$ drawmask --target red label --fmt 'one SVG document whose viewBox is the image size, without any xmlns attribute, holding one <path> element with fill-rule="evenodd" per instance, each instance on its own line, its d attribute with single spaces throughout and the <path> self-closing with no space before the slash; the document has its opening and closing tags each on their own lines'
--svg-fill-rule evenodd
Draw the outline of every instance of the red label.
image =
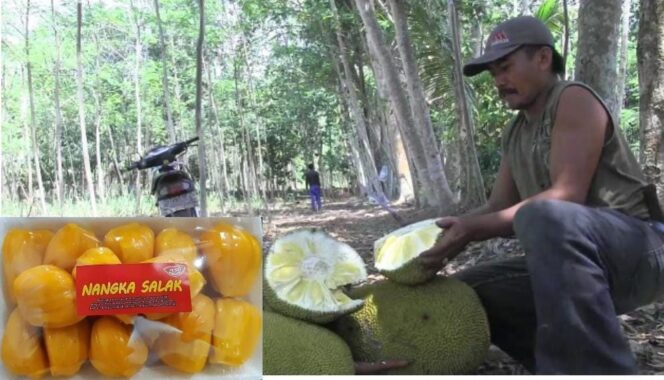
<svg viewBox="0 0 664 380">
<path fill-rule="evenodd" d="M 192 308 L 187 267 L 185 263 L 141 263 L 137 264 L 121 264 L 77 266 L 76 271 L 76 301 L 78 315 L 84 316 L 91 315 L 101 315 L 155 313 L 190 312 Z"/>
</svg>

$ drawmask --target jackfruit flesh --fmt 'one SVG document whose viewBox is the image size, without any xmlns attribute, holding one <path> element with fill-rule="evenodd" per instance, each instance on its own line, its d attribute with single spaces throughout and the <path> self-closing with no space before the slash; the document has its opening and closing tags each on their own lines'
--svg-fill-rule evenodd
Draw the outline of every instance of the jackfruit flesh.
<svg viewBox="0 0 664 380">
<path fill-rule="evenodd" d="M 53 235 L 52 231 L 44 230 L 31 231 L 23 229 L 11 229 L 5 236 L 3 243 L 3 267 L 5 283 L 5 287 L 11 303 L 15 303 L 15 295 L 13 289 L 13 282 L 18 275 L 27 269 L 42 264 L 46 249 Z"/>
<path fill-rule="evenodd" d="M 71 223 L 64 226 L 58 230 L 50 241 L 47 247 L 43 263 L 57 266 L 69 272 L 72 270 L 78 257 L 90 248 L 95 248 L 101 244 L 93 232 L 76 224 Z"/>
<path fill-rule="evenodd" d="M 41 341 L 41 332 L 39 328 L 31 325 L 23 318 L 16 308 L 10 314 L 5 328 L 2 340 L 2 363 L 8 371 L 16 375 L 22 375 L 37 378 L 41 377 L 48 372 L 49 366 L 47 356 Z"/>
<path fill-rule="evenodd" d="M 428 271 L 421 265 L 417 259 L 421 253 L 433 247 L 442 229 L 435 224 L 436 219 L 431 219 L 415 223 L 392 232 L 374 243 L 374 260 L 376 269 L 387 277 L 397 282 L 412 285 L 424 282 L 435 276 L 435 272 Z"/>
<path fill-rule="evenodd" d="M 324 232 L 315 230 L 300 230 L 281 237 L 275 241 L 267 257 L 265 273 L 266 282 L 265 293 L 266 300 L 271 307 L 285 315 L 320 323 L 326 323 L 345 313 L 358 309 L 362 304 L 362 300 L 353 300 L 344 293 L 341 288 L 346 285 L 356 283 L 366 279 L 367 275 L 364 263 L 360 256 L 349 246 L 336 240 Z"/>
<path fill-rule="evenodd" d="M 365 298 L 365 306 L 357 312 L 341 317 L 332 327 L 348 344 L 356 361 L 369 362 L 384 360 L 407 360 L 410 364 L 404 368 L 389 370 L 386 374 L 437 375 L 468 374 L 475 370 L 485 359 L 490 343 L 488 320 L 479 298 L 471 287 L 455 279 L 438 277 L 418 286 L 403 285 L 387 280 L 381 281 L 354 289 L 350 292 L 351 296 Z"/>
<path fill-rule="evenodd" d="M 213 300 L 202 294 L 192 299 L 192 311 L 173 314 L 160 321 L 175 327 L 180 332 L 162 333 L 156 341 L 154 347 L 158 357 L 170 367 L 189 373 L 197 373 L 203 369 L 207 361 L 211 346 L 211 334 L 214 327 L 215 317 L 215 306 Z"/>
<path fill-rule="evenodd" d="M 260 310 L 253 305 L 245 301 L 231 298 L 223 298 L 215 300 L 215 321 L 212 333 L 212 350 L 210 354 L 210 362 L 220 364 L 235 366 L 241 365 L 252 356 L 258 342 L 262 328 Z"/>
<path fill-rule="evenodd" d="M 72 272 L 73 277 L 76 278 L 76 266 L 96 265 L 117 264 L 121 264 L 120 260 L 115 254 L 112 250 L 106 247 L 96 247 L 98 248 L 93 248 L 86 251 L 76 260 L 76 265 Z"/>
<path fill-rule="evenodd" d="M 51 327 L 56 328 L 70 326 L 80 321 L 83 317 L 77 315 L 75 300 L 75 285 L 72 276 L 61 268 L 51 265 L 40 265 L 29 269 L 20 274 L 14 282 L 14 290 L 17 300 L 18 309 L 23 317 L 31 324 L 35 326 Z"/>
<path fill-rule="evenodd" d="M 263 374 L 271 375 L 354 375 L 354 363 L 349 347 L 341 338 L 331 331 L 323 327 L 264 310 L 264 325 Z"/>
<path fill-rule="evenodd" d="M 132 326 L 124 324 L 115 318 L 105 316 L 96 320 L 93 325 L 91 334 L 89 355 L 92 366 L 103 375 L 117 377 L 130 377 L 142 368 L 147 359 L 148 351 L 146 344 L 138 334 L 132 334 Z"/>
<path fill-rule="evenodd" d="M 154 233 L 151 228 L 145 225 L 137 223 L 130 223 L 113 228 L 107 232 L 104 238 L 104 245 L 112 250 L 120 259 L 122 263 L 138 263 L 151 258 L 154 256 Z"/>
<path fill-rule="evenodd" d="M 205 258 L 212 287 L 224 296 L 231 297 L 239 297 L 247 295 L 255 284 L 261 265 L 262 256 L 259 242 L 247 231 L 226 223 L 221 223 L 205 231 L 200 235 L 200 248 Z"/>
<path fill-rule="evenodd" d="M 53 376 L 70 376 L 76 374 L 79 370 L 81 366 L 88 358 L 88 353 L 90 338 L 90 326 L 87 319 L 84 319 L 77 324 L 61 328 L 44 328 L 44 333 L 45 343 L 49 359 L 50 371 Z"/>
<path fill-rule="evenodd" d="M 175 228 L 166 228 L 158 234 L 155 240 L 155 256 L 157 257 L 174 254 L 182 255 L 191 265 L 195 265 L 195 261 L 197 257 L 197 248 L 195 242 L 187 233 L 180 231 Z"/>
</svg>

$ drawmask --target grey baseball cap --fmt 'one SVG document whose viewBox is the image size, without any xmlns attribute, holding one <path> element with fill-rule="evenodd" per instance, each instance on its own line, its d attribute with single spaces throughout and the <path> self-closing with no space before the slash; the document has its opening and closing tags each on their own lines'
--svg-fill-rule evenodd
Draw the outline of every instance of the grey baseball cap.
<svg viewBox="0 0 664 380">
<path fill-rule="evenodd" d="M 488 68 L 488 64 L 504 57 L 525 45 L 545 45 L 550 47 L 553 51 L 553 68 L 556 73 L 562 73 L 564 70 L 564 64 L 562 56 L 555 49 L 553 37 L 550 31 L 541 21 L 534 17 L 530 16 L 520 16 L 505 21 L 496 26 L 488 37 L 483 54 L 464 65 L 463 70 L 464 75 L 469 76 L 473 76 L 480 73 Z"/>
</svg>

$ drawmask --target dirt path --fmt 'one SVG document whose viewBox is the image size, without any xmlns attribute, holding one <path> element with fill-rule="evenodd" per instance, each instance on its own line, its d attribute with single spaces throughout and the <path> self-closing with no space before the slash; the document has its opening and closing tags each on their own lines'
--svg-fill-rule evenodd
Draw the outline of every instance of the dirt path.
<svg viewBox="0 0 664 380">
<path fill-rule="evenodd" d="M 389 213 L 377 205 L 373 205 L 356 198 L 326 203 L 323 212 L 313 213 L 305 200 L 276 206 L 264 222 L 265 234 L 265 246 L 267 250 L 274 239 L 290 231 L 300 228 L 309 227 L 322 228 L 336 238 L 352 246 L 365 260 L 371 278 L 381 277 L 373 267 L 373 242 L 387 233 L 398 228 L 399 224 Z M 664 303 L 656 303 L 620 317 L 624 330 L 637 357 L 641 374 L 664 374 Z M 477 263 L 507 256 L 523 254 L 514 240 L 496 239 L 490 241 L 471 245 L 467 250 L 445 267 L 444 272 L 450 274 Z M 528 373 L 525 369 L 497 348 L 492 346 L 488 358 L 482 367 L 478 369 L 477 374 L 521 374 Z M 393 207 L 407 223 L 435 217 L 434 213 L 405 206 Z"/>
</svg>

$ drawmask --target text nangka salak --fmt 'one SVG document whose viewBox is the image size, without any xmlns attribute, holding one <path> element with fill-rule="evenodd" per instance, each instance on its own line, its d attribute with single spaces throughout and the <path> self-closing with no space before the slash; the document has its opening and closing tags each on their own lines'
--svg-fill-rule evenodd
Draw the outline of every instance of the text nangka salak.
<svg viewBox="0 0 664 380">
<path fill-rule="evenodd" d="M 82 295 L 85 296 L 110 295 L 123 294 L 131 294 L 136 293 L 136 284 L 133 280 L 128 282 L 117 282 L 97 283 L 85 284 L 83 287 Z M 182 291 L 182 287 L 181 280 L 172 280 L 164 281 L 146 280 L 141 284 L 140 293 L 150 293 L 165 292 Z"/>
</svg>

